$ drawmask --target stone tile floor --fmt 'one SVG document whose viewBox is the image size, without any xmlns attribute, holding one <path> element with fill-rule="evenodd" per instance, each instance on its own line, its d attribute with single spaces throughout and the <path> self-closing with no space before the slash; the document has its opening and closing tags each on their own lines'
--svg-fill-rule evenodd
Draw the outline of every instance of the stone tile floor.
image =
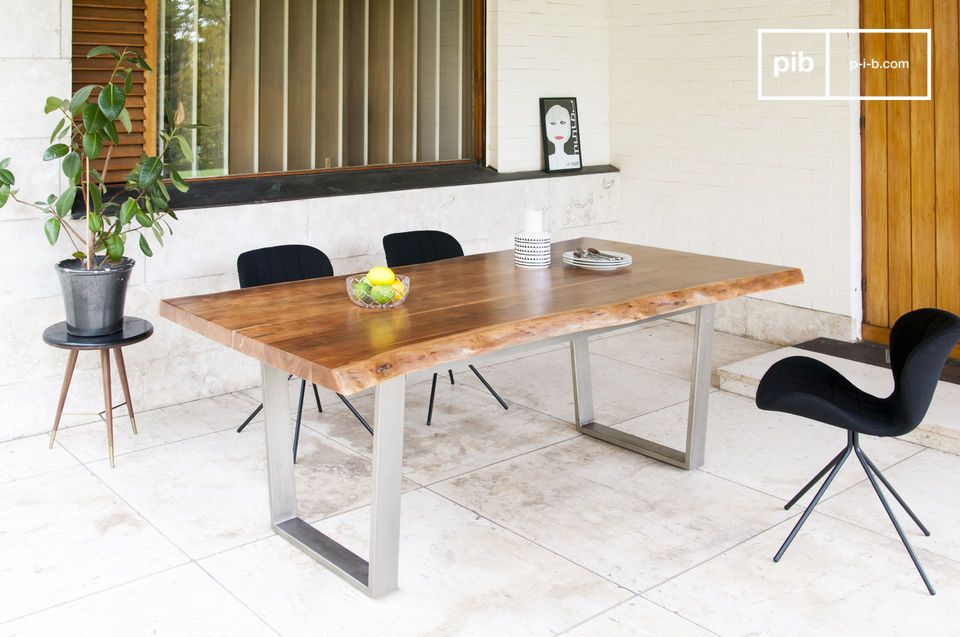
<svg viewBox="0 0 960 637">
<path fill-rule="evenodd" d="M 782 504 L 843 446 L 844 432 L 791 417 L 758 411 L 749 398 L 720 390 L 712 393 L 706 464 L 688 473 L 579 435 L 572 426 L 568 356 L 555 348 L 482 368 L 511 405 L 505 413 L 467 371 L 458 370 L 456 385 L 440 382 L 433 427 L 423 426 L 430 384 L 417 375 L 407 389 L 400 590 L 382 600 L 370 601 L 272 533 L 267 522 L 262 422 L 257 420 L 240 436 L 233 431 L 259 400 L 256 390 L 191 402 L 139 415 L 140 436 L 130 434 L 126 418 L 117 418 L 117 469 L 107 465 L 102 422 L 63 429 L 52 451 L 41 435 L 0 445 L 0 637 L 16 635 L 550 635 L 960 635 L 960 457 L 898 440 L 869 440 L 864 446 L 934 533 L 926 539 L 900 515 L 939 592 L 930 598 L 858 467 L 849 463 L 780 564 L 770 560 L 802 509 L 783 511 Z M 669 322 L 595 341 L 592 356 L 599 416 L 604 423 L 677 445 L 685 423 L 690 327 Z M 366 550 L 371 439 L 333 395 L 322 392 L 323 414 L 307 399 L 298 473 L 301 514 L 357 552 Z M 775 349 L 763 343 L 717 334 L 715 367 Z M 356 407 L 372 417 L 372 398 L 361 394 Z"/>
</svg>

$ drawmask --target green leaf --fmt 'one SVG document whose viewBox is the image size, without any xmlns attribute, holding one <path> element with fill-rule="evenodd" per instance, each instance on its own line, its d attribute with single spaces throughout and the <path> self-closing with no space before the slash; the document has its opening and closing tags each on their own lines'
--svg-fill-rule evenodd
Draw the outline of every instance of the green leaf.
<svg viewBox="0 0 960 637">
<path fill-rule="evenodd" d="M 77 188 L 74 185 L 65 190 L 55 202 L 54 207 L 58 217 L 62 218 L 71 212 L 77 192 Z"/>
<path fill-rule="evenodd" d="M 125 73 L 124 88 L 125 93 L 128 94 L 133 90 L 133 76 L 132 78 L 133 69 L 128 68 Z"/>
<path fill-rule="evenodd" d="M 111 235 L 106 238 L 105 244 L 106 242 L 107 258 L 113 261 L 118 261 L 123 257 L 124 249 L 124 243 L 122 239 L 119 235 Z"/>
<path fill-rule="evenodd" d="M 178 220 L 178 218 L 176 214 L 173 210 L 168 210 L 167 213 L 169 216 L 175 220 Z"/>
<path fill-rule="evenodd" d="M 98 46 L 93 48 L 88 52 L 87 57 L 88 59 L 102 55 L 107 54 L 117 60 L 121 59 L 120 58 L 120 53 L 113 48 L 108 46 Z"/>
<path fill-rule="evenodd" d="M 0 209 L 7 203 L 10 195 L 10 185 L 4 184 L 0 186 Z"/>
<path fill-rule="evenodd" d="M 7 168 L 11 162 L 11 158 L 7 157 L 2 160 L 0 160 L 0 168 Z"/>
<path fill-rule="evenodd" d="M 131 173 L 131 180 L 135 182 L 141 189 L 146 189 L 153 185 L 160 177 L 163 166 L 162 160 L 158 157 L 150 157 L 146 155 L 142 155 L 138 164 Z"/>
<path fill-rule="evenodd" d="M 83 110 L 83 124 L 87 132 L 99 132 L 107 121 L 97 104 L 86 104 Z"/>
<path fill-rule="evenodd" d="M 153 221 L 151 217 L 146 213 L 139 209 L 135 212 L 135 216 L 139 224 L 144 227 L 149 227 L 153 225 Z"/>
<path fill-rule="evenodd" d="M 119 144 L 119 137 L 114 122 L 109 120 L 105 121 L 101 129 L 103 134 L 111 143 L 115 144 Z"/>
<path fill-rule="evenodd" d="M 189 190 L 189 186 L 184 182 L 180 174 L 174 168 L 170 167 L 170 173 L 171 181 L 176 188 L 181 192 L 186 192 Z"/>
<path fill-rule="evenodd" d="M 89 229 L 93 232 L 99 232 L 102 228 L 103 224 L 101 216 L 95 213 L 91 212 L 87 216 L 87 224 Z"/>
<path fill-rule="evenodd" d="M 61 119 L 56 126 L 51 135 L 49 140 L 52 145 L 54 140 L 57 136 L 62 130 L 66 123 L 66 119 Z"/>
<path fill-rule="evenodd" d="M 162 226 L 159 224 L 154 224 L 151 228 L 155 237 L 161 246 L 163 246 L 163 237 L 162 239 L 163 233 Z"/>
<path fill-rule="evenodd" d="M 81 159 L 78 153 L 74 151 L 70 151 L 63 159 L 62 168 L 64 175 L 71 179 L 75 180 L 79 177 L 81 169 Z"/>
<path fill-rule="evenodd" d="M 13 173 L 9 170 L 5 168 L 0 168 L 0 184 L 11 186 L 15 184 L 15 177 Z"/>
<path fill-rule="evenodd" d="M 46 99 L 44 110 L 44 114 L 48 114 L 55 111 L 60 109 L 63 104 L 64 100 L 62 98 L 51 96 Z"/>
<path fill-rule="evenodd" d="M 125 107 L 120 113 L 118 117 L 121 123 L 128 134 L 132 132 L 132 124 L 129 112 Z"/>
<path fill-rule="evenodd" d="M 86 104 L 93 90 L 97 86 L 93 85 L 87 85 L 77 91 L 70 100 L 69 109 L 73 115 L 77 115 Z"/>
<path fill-rule="evenodd" d="M 98 104 L 106 119 L 110 121 L 116 119 L 125 106 L 125 94 L 123 89 L 113 84 L 106 84 L 100 92 L 98 99 Z"/>
<path fill-rule="evenodd" d="M 193 157 L 193 153 L 191 148 L 189 144 L 185 138 L 181 136 L 177 135 L 172 139 L 176 140 L 184 156 L 187 161 L 192 161 Z"/>
<path fill-rule="evenodd" d="M 69 151 L 69 147 L 61 143 L 50 145 L 44 152 L 43 157 L 43 161 L 50 161 L 65 156 Z"/>
<path fill-rule="evenodd" d="M 56 217 L 50 217 L 44 224 L 44 231 L 47 239 L 50 245 L 55 245 L 59 237 L 61 226 L 61 220 Z"/>
<path fill-rule="evenodd" d="M 82 144 L 84 152 L 89 159 L 94 160 L 98 158 L 102 149 L 102 141 L 99 134 L 87 132 L 83 136 Z"/>
<path fill-rule="evenodd" d="M 141 234 L 139 238 L 139 246 L 144 255 L 148 257 L 152 257 L 153 253 L 145 237 Z"/>
<path fill-rule="evenodd" d="M 120 219 L 121 225 L 125 225 L 129 224 L 137 213 L 143 214 L 136 200 L 132 198 L 128 198 L 121 206 L 117 217 Z"/>
<path fill-rule="evenodd" d="M 98 214 L 102 214 L 103 204 L 102 198 L 103 194 L 101 190 L 97 187 L 90 187 L 90 195 L 92 206 L 93 211 Z"/>
<path fill-rule="evenodd" d="M 136 64 L 139 68 L 152 73 L 152 69 L 149 65 L 146 60 L 137 50 L 134 51 Z"/>
</svg>

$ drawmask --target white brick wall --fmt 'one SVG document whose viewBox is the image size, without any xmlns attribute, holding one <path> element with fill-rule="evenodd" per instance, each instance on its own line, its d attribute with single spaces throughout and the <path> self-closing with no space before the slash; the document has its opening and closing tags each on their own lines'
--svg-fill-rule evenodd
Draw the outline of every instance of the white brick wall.
<svg viewBox="0 0 960 637">
<path fill-rule="evenodd" d="M 611 159 L 622 171 L 622 228 L 630 239 L 659 246 L 802 267 L 807 281 L 805 285 L 762 296 L 795 306 L 855 317 L 860 313 L 859 275 L 860 245 L 858 102 L 758 102 L 756 91 L 756 29 L 761 28 L 857 28 L 857 0 L 675 0 L 667 3 L 648 0 L 611 0 Z M 847 321 L 851 337 L 857 320 Z"/>
<path fill-rule="evenodd" d="M 580 127 L 584 165 L 609 164 L 609 107 L 610 89 L 609 2 L 605 0 L 488 0 L 488 83 L 487 162 L 502 172 L 537 170 L 543 167 L 538 102 L 540 97 L 577 97 L 580 114 Z"/>
</svg>

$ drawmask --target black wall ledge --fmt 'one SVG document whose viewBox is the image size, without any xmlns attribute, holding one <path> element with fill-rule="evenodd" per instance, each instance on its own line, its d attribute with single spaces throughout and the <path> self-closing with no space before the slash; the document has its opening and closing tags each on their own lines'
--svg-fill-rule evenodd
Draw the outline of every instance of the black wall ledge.
<svg viewBox="0 0 960 637">
<path fill-rule="evenodd" d="M 177 210 L 278 202 L 338 196 L 370 194 L 428 188 L 500 183 L 545 178 L 573 178 L 584 175 L 618 173 L 619 169 L 612 165 L 588 166 L 579 171 L 547 173 L 542 171 L 503 173 L 475 164 L 445 164 L 447 165 L 393 167 L 389 168 L 257 176 L 192 181 L 188 192 L 182 193 L 170 187 L 171 206 Z"/>
</svg>

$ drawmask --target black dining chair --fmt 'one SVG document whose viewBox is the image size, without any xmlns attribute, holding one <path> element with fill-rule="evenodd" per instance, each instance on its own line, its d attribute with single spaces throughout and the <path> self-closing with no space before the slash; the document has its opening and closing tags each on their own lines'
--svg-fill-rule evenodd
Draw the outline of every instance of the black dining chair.
<svg viewBox="0 0 960 637">
<path fill-rule="evenodd" d="M 383 246 L 388 266 L 394 268 L 465 256 L 462 247 L 456 238 L 445 232 L 433 230 L 419 230 L 389 234 L 383 237 Z M 483 385 L 506 411 L 508 405 L 472 363 L 467 366 L 472 371 Z M 433 373 L 426 425 L 431 425 L 438 374 Z M 452 369 L 447 371 L 451 385 L 455 383 Z"/>
<path fill-rule="evenodd" d="M 333 269 L 330 260 L 322 251 L 314 247 L 305 245 L 280 245 L 243 252 L 237 259 L 238 276 L 242 288 L 333 276 Z M 306 380 L 301 380 L 296 420 L 293 454 L 296 463 L 306 385 Z M 369 433 L 373 435 L 373 429 L 348 399 L 337 392 L 339 398 Z M 262 402 L 237 429 L 238 434 L 252 421 L 263 408 Z M 313 391 L 318 411 L 323 412 L 318 390 L 316 384 L 312 384 Z"/>
<path fill-rule="evenodd" d="M 803 356 L 789 357 L 777 362 L 765 373 L 758 386 L 756 404 L 760 409 L 790 413 L 847 430 L 847 443 L 844 449 L 835 457 L 783 507 L 788 510 L 825 475 L 830 473 L 773 559 L 778 563 L 852 452 L 856 456 L 931 595 L 935 591 L 909 541 L 881 490 L 877 480 L 882 483 L 925 535 L 931 534 L 859 445 L 860 434 L 882 437 L 901 436 L 914 430 L 927 412 L 947 358 L 960 337 L 960 318 L 949 312 L 930 308 L 912 311 L 897 320 L 890 333 L 890 354 L 894 385 L 894 391 L 886 398 L 877 397 L 860 390 L 838 372 L 821 361 Z"/>
</svg>

